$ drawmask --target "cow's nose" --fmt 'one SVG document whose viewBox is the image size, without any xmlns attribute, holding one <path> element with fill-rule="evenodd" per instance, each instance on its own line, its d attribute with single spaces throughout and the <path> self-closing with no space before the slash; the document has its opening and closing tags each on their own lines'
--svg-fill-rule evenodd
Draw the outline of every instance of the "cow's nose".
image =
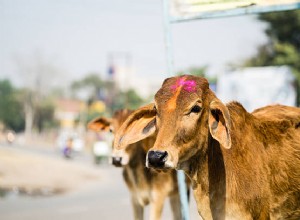
<svg viewBox="0 0 300 220">
<path fill-rule="evenodd" d="M 112 157 L 112 164 L 117 167 L 118 167 L 122 166 L 121 161 L 122 161 L 122 157 Z"/>
<path fill-rule="evenodd" d="M 165 151 L 149 151 L 148 154 L 148 163 L 150 167 L 161 168 L 163 168 L 165 164 L 166 158 L 167 160 L 168 153 Z"/>
</svg>

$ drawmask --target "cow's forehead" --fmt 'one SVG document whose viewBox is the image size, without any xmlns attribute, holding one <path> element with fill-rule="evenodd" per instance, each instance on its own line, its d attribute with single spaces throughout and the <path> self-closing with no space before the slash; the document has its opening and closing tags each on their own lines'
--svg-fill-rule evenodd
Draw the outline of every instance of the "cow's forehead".
<svg viewBox="0 0 300 220">
<path fill-rule="evenodd" d="M 176 107 L 178 110 L 178 106 L 183 107 L 187 105 L 196 98 L 201 97 L 204 92 L 208 87 L 208 83 L 206 79 L 201 77 L 197 77 L 189 75 L 174 77 L 166 79 L 163 84 L 155 96 L 155 100 L 157 104 L 170 111 L 174 110 Z"/>
</svg>

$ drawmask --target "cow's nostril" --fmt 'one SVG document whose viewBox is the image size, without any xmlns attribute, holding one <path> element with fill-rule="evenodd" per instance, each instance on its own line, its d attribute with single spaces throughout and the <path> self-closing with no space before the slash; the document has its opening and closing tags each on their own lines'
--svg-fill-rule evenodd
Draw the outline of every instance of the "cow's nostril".
<svg viewBox="0 0 300 220">
<path fill-rule="evenodd" d="M 148 162 L 151 167 L 161 168 L 164 167 L 165 162 L 167 158 L 168 154 L 166 151 L 149 151 L 148 154 Z"/>
<path fill-rule="evenodd" d="M 113 157 L 112 159 L 112 163 L 113 165 L 118 167 L 122 166 L 122 162 L 121 164 L 122 160 L 122 157 Z"/>
</svg>

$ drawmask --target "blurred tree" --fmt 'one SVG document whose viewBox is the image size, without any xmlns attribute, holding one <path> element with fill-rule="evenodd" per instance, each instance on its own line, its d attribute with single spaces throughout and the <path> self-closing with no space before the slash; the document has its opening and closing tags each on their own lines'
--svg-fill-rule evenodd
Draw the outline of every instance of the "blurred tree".
<svg viewBox="0 0 300 220">
<path fill-rule="evenodd" d="M 108 108 L 111 106 L 110 101 L 114 99 L 109 99 L 108 91 L 112 90 L 113 87 L 111 83 L 102 80 L 99 73 L 90 73 L 83 78 L 72 82 L 71 85 L 71 89 L 73 98 L 78 99 L 79 99 L 85 102 L 88 107 L 89 108 L 80 114 L 80 118 L 78 118 L 77 123 L 80 123 L 85 124 L 93 118 L 103 113 L 101 112 L 95 111 L 92 106 L 96 101 L 100 100 L 104 101 Z"/>
<path fill-rule="evenodd" d="M 36 115 L 40 103 L 51 93 L 51 89 L 62 79 L 62 75 L 54 65 L 45 60 L 43 55 L 37 51 L 33 57 L 29 57 L 29 59 L 21 58 L 16 59 L 17 66 L 19 67 L 19 73 L 20 77 L 23 81 L 24 87 L 20 95 L 21 103 L 22 103 L 25 116 L 25 134 L 27 138 L 31 138 L 31 134 L 33 129 Z M 57 77 L 59 73 L 59 80 Z"/>
<path fill-rule="evenodd" d="M 102 90 L 105 86 L 105 83 L 100 77 L 98 73 L 91 73 L 82 79 L 75 81 L 71 83 L 71 88 L 73 95 L 78 96 L 78 95 L 81 96 L 78 93 L 82 92 L 83 90 L 88 91 L 89 94 L 84 94 L 88 96 L 87 98 L 95 100 L 99 99 L 101 95 L 101 88 Z"/>
<path fill-rule="evenodd" d="M 204 77 L 205 75 L 206 69 L 207 71 L 207 66 L 203 66 L 201 67 L 191 67 L 186 70 L 183 70 L 176 73 L 177 76 L 182 75 L 189 74 L 197 76 L 201 76 Z"/>
<path fill-rule="evenodd" d="M 101 114 L 101 112 L 96 112 L 91 110 L 93 106 L 99 100 L 103 101 L 106 104 L 105 109 L 109 116 L 116 110 L 122 108 L 129 108 L 133 109 L 139 107 L 143 103 L 143 99 L 132 89 L 125 91 L 120 91 L 114 82 L 110 80 L 103 80 L 100 78 L 100 74 L 95 73 L 91 73 L 82 79 L 75 81 L 71 84 L 72 94 L 73 92 L 73 97 L 77 98 L 81 97 L 86 102 L 89 107 L 88 115 L 85 118 L 89 119 L 97 115 Z"/>
<path fill-rule="evenodd" d="M 54 111 L 55 109 L 54 104 L 50 98 L 47 98 L 43 100 L 36 106 L 36 113 L 34 119 L 34 124 L 37 129 L 40 133 L 46 129 L 48 129 L 58 127 L 58 123 L 59 124 L 54 118 Z"/>
<path fill-rule="evenodd" d="M 31 89 L 27 88 L 23 88 L 20 93 L 20 97 L 19 98 L 21 101 L 22 106 L 25 117 L 25 135 L 27 138 L 31 138 L 31 133 L 32 135 L 34 117 L 36 104 L 36 98 L 33 91 Z"/>
<path fill-rule="evenodd" d="M 88 110 L 87 108 L 88 113 L 86 117 L 87 119 L 86 123 L 97 117 L 107 115 L 105 116 L 109 116 L 109 114 L 106 114 L 106 106 L 104 102 L 99 100 L 98 101 L 94 101 L 90 100 L 89 102 L 88 100 Z M 79 122 L 79 119 L 78 120 Z"/>
<path fill-rule="evenodd" d="M 265 32 L 269 36 L 271 40 L 276 40 L 281 43 L 287 43 L 293 45 L 299 50 L 300 48 L 300 10 L 296 10 L 292 11 L 287 11 L 270 13 L 262 14 L 259 17 L 260 20 L 268 23 L 269 25 Z"/>
<path fill-rule="evenodd" d="M 129 89 L 129 90 L 125 92 L 125 96 L 127 97 L 127 103 L 125 103 L 126 105 L 124 106 L 131 109 L 135 109 L 139 107 L 143 104 L 144 100 L 138 95 L 134 89 Z"/>
<path fill-rule="evenodd" d="M 114 106 L 113 107 L 113 111 L 124 108 L 131 109 L 135 109 L 141 106 L 144 102 L 144 101 L 138 94 L 134 89 L 130 89 L 124 92 L 119 92 L 116 97 L 116 101 Z"/>
<path fill-rule="evenodd" d="M 206 74 L 207 68 L 207 66 L 203 66 L 201 67 L 191 67 L 186 70 L 183 70 L 176 73 L 177 76 L 188 74 L 189 74 L 193 75 L 207 78 L 210 83 L 216 83 L 216 77 L 211 77 Z"/>
<path fill-rule="evenodd" d="M 300 10 L 295 10 L 293 11 L 277 12 L 258 15 L 260 20 L 268 23 L 268 27 L 265 31 L 266 35 L 269 37 L 269 41 L 265 45 L 261 45 L 258 49 L 258 53 L 244 62 L 243 66 L 270 66 L 289 65 L 292 69 L 297 79 L 299 85 L 300 79 Z M 299 94 L 298 96 L 298 104 L 299 102 Z"/>
<path fill-rule="evenodd" d="M 2 80 L 1 82 L 0 80 L 0 98 L 1 96 L 0 103 L 0 119 L 7 129 L 11 129 L 17 132 L 22 130 L 24 129 L 24 125 L 25 123 L 21 105 L 17 98 L 18 96 L 18 91 L 11 85 L 10 81 L 6 80 Z"/>
</svg>

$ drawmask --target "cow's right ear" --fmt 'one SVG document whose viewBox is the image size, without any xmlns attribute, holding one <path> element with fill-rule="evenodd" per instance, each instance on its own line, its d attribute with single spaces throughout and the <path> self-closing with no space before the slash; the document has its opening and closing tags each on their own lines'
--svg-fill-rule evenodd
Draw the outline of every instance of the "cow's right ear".
<svg viewBox="0 0 300 220">
<path fill-rule="evenodd" d="M 132 113 L 122 125 L 115 135 L 114 146 L 116 149 L 120 149 L 124 148 L 130 144 L 135 143 L 152 135 L 156 130 L 156 111 L 154 108 L 154 104 L 150 104 L 145 106 L 138 109 Z"/>
<path fill-rule="evenodd" d="M 88 128 L 89 129 L 97 132 L 102 131 L 108 131 L 113 132 L 114 130 L 112 124 L 112 119 L 110 118 L 102 117 L 98 117 L 89 122 L 87 126 Z"/>
</svg>

